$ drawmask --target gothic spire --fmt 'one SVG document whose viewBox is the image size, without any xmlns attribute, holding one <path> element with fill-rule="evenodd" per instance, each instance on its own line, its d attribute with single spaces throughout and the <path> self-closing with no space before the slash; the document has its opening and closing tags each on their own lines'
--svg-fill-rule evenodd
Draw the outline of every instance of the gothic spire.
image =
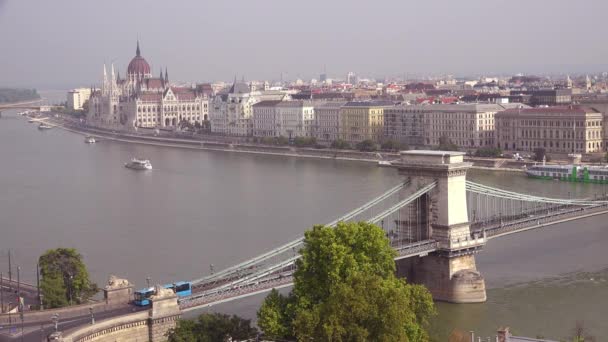
<svg viewBox="0 0 608 342">
<path fill-rule="evenodd" d="M 168 83 L 169 81 L 167 67 L 165 67 L 165 82 Z"/>
<path fill-rule="evenodd" d="M 138 39 L 137 42 L 136 55 L 137 57 L 141 56 L 140 52 L 139 41 Z"/>
</svg>

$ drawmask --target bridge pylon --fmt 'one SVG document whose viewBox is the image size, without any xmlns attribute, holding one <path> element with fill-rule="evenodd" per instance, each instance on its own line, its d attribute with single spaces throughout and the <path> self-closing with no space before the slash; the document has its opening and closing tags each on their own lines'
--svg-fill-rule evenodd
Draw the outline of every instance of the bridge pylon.
<svg viewBox="0 0 608 342">
<path fill-rule="evenodd" d="M 415 150 L 401 152 L 401 159 L 397 166 L 400 173 L 411 179 L 411 186 L 417 189 L 436 181 L 438 185 L 426 195 L 423 201 L 424 205 L 419 209 L 426 225 L 426 236 L 438 242 L 438 250 L 423 257 L 397 260 L 397 273 L 412 282 L 425 285 L 436 300 L 458 303 L 476 303 L 486 301 L 485 280 L 477 270 L 474 255 L 482 249 L 486 240 L 484 234 L 472 234 L 470 230 L 467 207 L 466 186 L 466 172 L 473 164 L 464 161 L 464 153 L 460 152 Z"/>
</svg>

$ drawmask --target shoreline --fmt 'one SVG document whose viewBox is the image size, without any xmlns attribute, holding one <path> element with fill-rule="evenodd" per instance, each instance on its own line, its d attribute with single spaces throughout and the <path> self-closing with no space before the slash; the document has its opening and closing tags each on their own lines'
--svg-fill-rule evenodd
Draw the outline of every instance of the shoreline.
<svg viewBox="0 0 608 342">
<path fill-rule="evenodd" d="M 84 136 L 88 135 L 106 140 L 152 146 L 172 148 L 180 148 L 192 150 L 222 152 L 230 152 L 263 155 L 330 160 L 352 161 L 378 164 L 381 160 L 393 161 L 399 158 L 399 154 L 392 152 L 362 152 L 354 150 L 343 150 L 302 148 L 287 146 L 260 145 L 243 143 L 234 143 L 198 140 L 193 140 L 153 136 L 135 135 L 123 132 L 110 132 L 95 128 L 76 127 L 65 123 L 53 117 L 46 117 L 47 121 L 55 127 Z M 491 171 L 516 172 L 525 172 L 522 169 L 473 165 L 472 169 Z M 384 159 L 377 158 L 376 154 L 383 155 Z"/>
</svg>

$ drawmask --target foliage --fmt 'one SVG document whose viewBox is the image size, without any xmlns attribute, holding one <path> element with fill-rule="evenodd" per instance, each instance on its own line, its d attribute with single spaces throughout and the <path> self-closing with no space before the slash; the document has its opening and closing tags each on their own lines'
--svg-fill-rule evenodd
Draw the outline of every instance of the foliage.
<svg viewBox="0 0 608 342">
<path fill-rule="evenodd" d="M 49 308 L 56 308 L 63 307 L 69 304 L 68 299 L 66 296 L 66 287 L 64 283 L 64 279 L 59 272 L 51 272 L 46 274 L 41 282 L 40 287 L 41 292 L 43 296 L 43 301 L 44 307 Z"/>
<path fill-rule="evenodd" d="M 534 158 L 535 161 L 543 161 L 543 157 L 547 162 L 551 160 L 550 156 L 547 154 L 545 148 L 539 147 L 540 148 L 535 148 L 533 152 L 534 154 L 533 158 Z"/>
<path fill-rule="evenodd" d="M 459 151 L 459 146 L 453 143 L 448 137 L 444 136 L 443 136 L 439 138 L 439 145 L 436 149 L 436 150 L 447 151 Z"/>
<path fill-rule="evenodd" d="M 287 137 L 282 136 L 278 136 L 280 137 L 261 137 L 256 140 L 256 142 L 267 145 L 274 145 L 281 146 L 288 145 L 289 141 Z"/>
<path fill-rule="evenodd" d="M 331 148 L 336 149 L 350 149 L 351 147 L 349 143 L 341 139 L 336 139 L 338 140 L 333 141 L 331 145 Z"/>
<path fill-rule="evenodd" d="M 312 147 L 316 146 L 317 142 L 315 137 L 296 137 L 294 140 L 294 145 L 298 147 Z"/>
<path fill-rule="evenodd" d="M 41 287 L 45 306 L 51 308 L 65 306 L 71 300 L 77 303 L 83 303 L 98 292 L 98 286 L 89 280 L 89 275 L 85 265 L 82 259 L 82 255 L 72 248 L 57 248 L 45 252 L 39 259 L 40 271 L 42 276 Z M 63 300 L 56 298 L 63 294 Z"/>
<path fill-rule="evenodd" d="M 372 152 L 377 150 L 377 145 L 371 140 L 367 139 L 367 140 L 362 141 L 357 144 L 357 149 L 363 152 Z"/>
<path fill-rule="evenodd" d="M 270 336 L 289 339 L 289 334 L 276 336 L 290 330 L 298 340 L 343 341 L 428 341 L 427 327 L 431 316 L 436 314 L 430 293 L 422 286 L 406 284 L 404 280 L 396 278 L 394 258 L 395 253 L 381 228 L 367 223 L 341 223 L 336 228 L 317 226 L 306 232 L 304 246 L 300 252 L 303 257 L 297 261 L 292 298 L 286 298 L 275 292 L 265 300 L 258 314 L 262 330 Z M 287 317 L 292 317 L 290 322 L 280 323 Z"/>
<path fill-rule="evenodd" d="M 583 321 L 577 321 L 574 328 L 572 330 L 573 332 L 572 337 L 572 341 L 575 342 L 593 342 L 596 340 L 594 336 L 592 336 L 588 333 L 588 329 L 585 326 Z"/>
<path fill-rule="evenodd" d="M 29 100 L 33 100 L 40 99 L 40 95 L 37 93 L 36 89 L 22 89 L 4 88 L 0 88 L 0 103 L 4 103 L 21 102 Z"/>
<path fill-rule="evenodd" d="M 409 148 L 410 147 L 405 144 L 403 144 L 396 140 L 390 139 L 382 142 L 380 146 L 381 150 L 390 151 L 397 151 L 408 150 Z"/>
<path fill-rule="evenodd" d="M 475 156 L 480 157 L 489 157 L 496 158 L 501 156 L 503 151 L 499 148 L 485 147 L 486 148 L 482 148 L 478 149 L 475 153 Z"/>
<path fill-rule="evenodd" d="M 258 320 L 257 324 L 264 333 L 266 338 L 277 339 L 293 339 L 291 322 L 293 321 L 292 308 L 295 298 L 292 293 L 288 297 L 283 296 L 274 288 L 265 299 L 257 314 Z"/>
<path fill-rule="evenodd" d="M 234 340 L 245 340 L 255 338 L 258 333 L 257 329 L 251 326 L 251 321 L 239 317 L 235 315 L 231 316 L 218 313 L 206 313 L 199 316 L 197 320 L 179 320 L 176 327 L 167 333 L 168 342 L 210 342 Z"/>
</svg>

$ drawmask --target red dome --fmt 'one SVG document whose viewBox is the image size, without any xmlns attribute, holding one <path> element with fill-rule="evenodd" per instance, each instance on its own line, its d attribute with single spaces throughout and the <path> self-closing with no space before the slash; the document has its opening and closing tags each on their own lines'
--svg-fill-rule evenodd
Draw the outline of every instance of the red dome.
<svg viewBox="0 0 608 342">
<path fill-rule="evenodd" d="M 131 61 L 128 66 L 127 71 L 127 75 L 151 75 L 150 67 L 146 60 L 141 56 L 139 45 L 139 42 L 137 42 L 136 55 Z"/>
<path fill-rule="evenodd" d="M 139 56 L 135 56 L 131 61 L 128 66 L 127 70 L 127 74 L 132 75 L 132 74 L 139 75 L 149 75 L 150 73 L 150 67 L 146 60 L 143 57 Z"/>
</svg>

